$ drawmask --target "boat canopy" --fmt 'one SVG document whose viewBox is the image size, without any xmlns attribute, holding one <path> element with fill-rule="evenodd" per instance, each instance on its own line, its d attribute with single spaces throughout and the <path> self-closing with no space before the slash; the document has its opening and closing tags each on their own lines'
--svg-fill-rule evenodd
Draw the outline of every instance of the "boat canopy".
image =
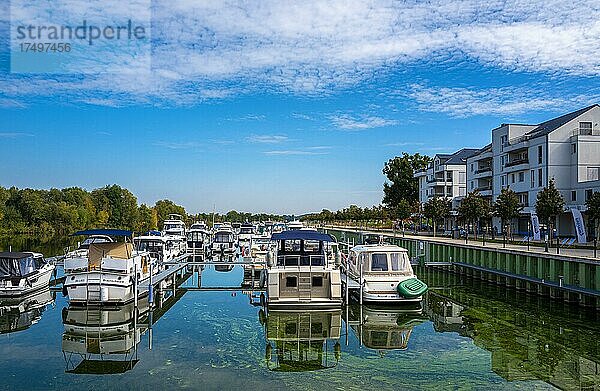
<svg viewBox="0 0 600 391">
<path fill-rule="evenodd" d="M 306 240 L 328 242 L 336 242 L 335 238 L 328 234 L 323 233 L 313 230 L 290 230 L 277 233 L 273 234 L 271 239 L 280 241 L 285 240 Z"/>
<path fill-rule="evenodd" d="M 73 233 L 71 236 L 81 236 L 100 235 L 104 235 L 120 237 L 131 237 L 133 233 L 127 230 L 109 229 L 91 229 L 87 230 L 84 230 Z"/>
<path fill-rule="evenodd" d="M 37 257 L 32 253 L 10 252 L 2 252 L 0 255 L 0 278 L 17 277 L 25 276 L 34 272 L 45 264 L 42 257 Z"/>
<path fill-rule="evenodd" d="M 102 259 L 108 257 L 115 259 L 128 259 L 132 257 L 133 247 L 132 243 L 95 243 L 90 245 L 88 258 L 90 267 L 99 267 Z"/>
</svg>

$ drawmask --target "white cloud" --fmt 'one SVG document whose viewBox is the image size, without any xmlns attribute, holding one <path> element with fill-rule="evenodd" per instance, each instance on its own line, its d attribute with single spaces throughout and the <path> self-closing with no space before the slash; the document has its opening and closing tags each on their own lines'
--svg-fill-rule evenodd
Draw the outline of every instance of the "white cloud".
<svg viewBox="0 0 600 391">
<path fill-rule="evenodd" d="M 422 111 L 441 112 L 457 117 L 464 117 L 476 115 L 499 115 L 504 116 L 518 114 L 540 110 L 565 110 L 565 107 L 579 107 L 597 102 L 600 96 L 592 91 L 587 95 L 561 95 L 557 96 L 537 87 L 528 88 L 514 87 L 493 88 L 483 89 L 473 87 L 466 88 L 429 87 L 424 85 L 414 84 L 408 95 L 415 100 Z"/>
<path fill-rule="evenodd" d="M 158 141 L 153 144 L 156 146 L 174 150 L 195 149 L 196 149 L 200 148 L 204 146 L 202 143 L 194 142 L 195 141 L 181 142 Z"/>
<path fill-rule="evenodd" d="M 287 141 L 288 141 L 288 137 L 284 135 L 252 135 L 248 137 L 247 136 L 247 141 L 254 143 L 274 144 L 281 143 Z"/>
<path fill-rule="evenodd" d="M 274 150 L 262 152 L 266 155 L 279 156 L 291 156 L 314 155 L 324 155 L 328 153 L 324 151 L 329 147 L 308 147 L 303 149 L 285 150 Z"/>
<path fill-rule="evenodd" d="M 85 75 L 46 77 L 23 75 L 0 75 L 0 86 L 5 104 L 33 97 L 53 95 L 103 105 L 140 103 L 144 104 L 191 105 L 207 100 L 224 99 L 251 91 L 291 92 L 296 94 L 319 95 L 346 88 L 392 69 L 400 69 L 414 62 L 430 62 L 442 57 L 457 61 L 475 59 L 485 66 L 501 68 L 509 72 L 544 72 L 554 75 L 599 76 L 600 66 L 597 55 L 600 51 L 600 11 L 597 0 L 529 2 L 514 0 L 481 2 L 476 0 L 437 0 L 405 3 L 392 0 L 332 1 L 308 0 L 300 2 L 233 0 L 227 2 L 180 0 L 173 2 L 153 2 L 152 15 L 153 58 L 151 72 L 132 72 L 131 67 L 144 59 L 134 56 L 113 64 L 111 51 L 102 52 L 107 73 L 97 74 L 95 62 L 82 59 L 78 67 L 86 67 Z M 81 8 L 75 0 L 60 0 L 69 6 L 60 8 L 60 18 L 65 20 Z M 106 19 L 129 12 L 128 6 L 120 5 L 114 9 L 101 9 Z M 46 13 L 41 7 L 48 2 L 33 2 L 28 5 L 27 12 Z M 353 125 L 350 118 L 350 129 L 361 129 L 360 124 Z"/>
<path fill-rule="evenodd" d="M 346 114 L 342 114 L 340 115 L 335 115 L 330 117 L 330 119 L 335 126 L 340 129 L 352 131 L 355 131 L 381 127 L 390 126 L 398 124 L 398 120 L 387 119 L 375 116 L 364 116 L 356 117 Z"/>
<path fill-rule="evenodd" d="M 11 138 L 11 139 L 23 137 L 33 137 L 34 135 L 29 133 L 17 132 L 0 132 L 0 138 Z"/>
</svg>

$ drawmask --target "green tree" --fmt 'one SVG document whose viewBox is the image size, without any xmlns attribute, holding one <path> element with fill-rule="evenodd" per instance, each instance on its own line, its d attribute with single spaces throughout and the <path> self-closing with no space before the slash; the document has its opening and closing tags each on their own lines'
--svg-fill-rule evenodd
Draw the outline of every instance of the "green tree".
<svg viewBox="0 0 600 391">
<path fill-rule="evenodd" d="M 396 157 L 390 160 L 384 165 L 383 172 L 389 182 L 384 183 L 384 191 L 383 204 L 389 208 L 393 208 L 399 206 L 402 199 L 406 201 L 411 205 L 413 205 L 418 201 L 419 195 L 418 181 L 414 176 L 415 171 L 426 168 L 432 159 L 428 156 L 417 154 L 411 155 L 405 152 L 400 157 Z"/>
<path fill-rule="evenodd" d="M 425 217 L 431 219 L 433 223 L 433 232 L 435 238 L 438 223 L 442 221 L 450 215 L 451 209 L 451 203 L 448 199 L 436 196 L 432 197 L 423 206 L 423 213 Z"/>
<path fill-rule="evenodd" d="M 586 213 L 589 219 L 593 222 L 594 232 L 594 237 L 598 237 L 598 231 L 600 228 L 600 192 L 593 192 L 593 193 L 586 202 L 587 211 Z"/>
<path fill-rule="evenodd" d="M 468 225 L 473 223 L 474 227 L 475 237 L 477 237 L 477 227 L 481 219 L 482 218 L 488 216 L 490 207 L 488 202 L 481 196 L 477 190 L 467 194 L 462 200 L 457 210 L 459 219 Z M 468 236 L 468 226 L 465 234 Z"/>
<path fill-rule="evenodd" d="M 557 217 L 564 211 L 565 202 L 562 196 L 556 187 L 554 179 L 551 179 L 547 187 L 538 192 L 535 207 L 536 213 L 541 220 L 546 223 L 552 233 L 552 229 L 556 224 L 557 228 Z M 549 240 L 552 240 L 551 236 Z"/>
<path fill-rule="evenodd" d="M 502 189 L 495 202 L 493 206 L 493 214 L 501 219 L 501 224 L 504 230 L 507 224 L 514 218 L 518 218 L 523 208 L 520 202 L 518 195 L 511 189 L 507 187 Z"/>
<path fill-rule="evenodd" d="M 96 209 L 107 211 L 109 216 L 107 225 L 112 228 L 116 228 L 135 229 L 138 222 L 138 213 L 137 198 L 128 190 L 116 185 L 111 185 L 103 188 L 94 190 L 92 196 L 94 203 Z"/>
</svg>

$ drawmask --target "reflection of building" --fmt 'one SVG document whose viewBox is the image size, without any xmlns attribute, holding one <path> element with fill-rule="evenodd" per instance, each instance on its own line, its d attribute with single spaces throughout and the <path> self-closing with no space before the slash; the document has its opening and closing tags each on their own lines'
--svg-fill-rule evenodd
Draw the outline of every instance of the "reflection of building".
<svg viewBox="0 0 600 391">
<path fill-rule="evenodd" d="M 49 289 L 46 288 L 42 290 L 22 297 L 6 299 L 0 300 L 0 334 L 9 333 L 25 330 L 34 324 L 38 322 L 46 308 L 46 306 L 54 300 Z"/>
<path fill-rule="evenodd" d="M 410 336 L 415 326 L 422 323 L 425 319 L 422 315 L 421 302 L 416 304 L 390 307 L 386 307 L 373 305 L 358 305 L 350 306 L 348 314 L 347 324 L 352 328 L 360 342 L 369 348 L 373 349 L 382 350 L 407 349 Z"/>
<path fill-rule="evenodd" d="M 491 369 L 497 374 L 509 381 L 528 380 L 541 380 L 565 390 L 598 390 L 600 383 L 600 342 L 597 337 L 600 328 L 595 317 L 579 321 L 573 319 L 572 315 L 555 308 L 547 308 L 543 300 L 530 305 L 525 295 L 509 296 L 502 287 L 491 286 L 476 282 L 476 287 L 463 286 L 455 287 L 439 292 L 430 291 L 425 302 L 425 311 L 432 320 L 437 331 L 446 332 L 457 332 L 461 335 L 473 339 L 475 344 L 491 353 Z"/>
<path fill-rule="evenodd" d="M 339 359 L 341 351 L 339 341 L 342 321 L 341 310 L 310 312 L 269 312 L 267 317 L 262 309 L 259 315 L 265 327 L 265 333 L 267 341 L 266 352 L 267 365 L 269 369 L 274 371 L 289 372 L 312 371 L 334 367 Z M 333 354 L 329 351 L 333 347 Z"/>
</svg>

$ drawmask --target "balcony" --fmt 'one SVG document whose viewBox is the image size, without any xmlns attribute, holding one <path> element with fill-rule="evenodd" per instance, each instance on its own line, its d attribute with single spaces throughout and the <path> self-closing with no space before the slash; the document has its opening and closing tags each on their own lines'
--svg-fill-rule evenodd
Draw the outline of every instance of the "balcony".
<svg viewBox="0 0 600 391">
<path fill-rule="evenodd" d="M 524 157 L 526 158 L 520 158 L 512 160 L 504 164 L 506 168 L 515 166 L 523 164 L 529 164 L 528 159 L 528 157 Z"/>
<path fill-rule="evenodd" d="M 507 142 L 505 142 L 502 146 L 502 150 L 506 152 L 515 151 L 528 148 L 529 146 L 529 135 L 525 135 L 511 139 Z"/>
<path fill-rule="evenodd" d="M 486 167 L 482 167 L 475 171 L 475 174 L 481 174 L 489 172 L 491 173 L 492 169 L 492 167 L 490 166 Z"/>
</svg>

